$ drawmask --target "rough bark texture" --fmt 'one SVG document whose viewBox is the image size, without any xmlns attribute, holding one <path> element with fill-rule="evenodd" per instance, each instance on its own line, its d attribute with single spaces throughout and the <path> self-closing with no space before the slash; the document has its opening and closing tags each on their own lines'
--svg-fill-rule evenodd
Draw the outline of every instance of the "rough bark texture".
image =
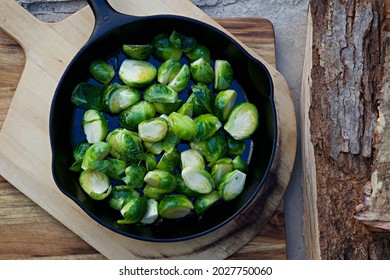
<svg viewBox="0 0 390 280">
<path fill-rule="evenodd" d="M 373 137 L 378 113 L 378 98 L 380 98 L 380 87 L 383 75 L 383 64 L 384 58 L 381 46 L 384 1 L 376 0 L 348 0 L 332 1 L 312 0 L 310 4 L 313 21 L 313 66 L 311 75 L 312 81 L 310 117 L 312 139 L 315 155 L 317 183 L 317 198 L 320 250 L 322 259 L 390 259 L 390 244 L 389 239 L 372 235 L 363 225 L 353 218 L 355 208 L 363 199 L 362 188 L 371 177 L 371 168 L 376 154 Z"/>
</svg>

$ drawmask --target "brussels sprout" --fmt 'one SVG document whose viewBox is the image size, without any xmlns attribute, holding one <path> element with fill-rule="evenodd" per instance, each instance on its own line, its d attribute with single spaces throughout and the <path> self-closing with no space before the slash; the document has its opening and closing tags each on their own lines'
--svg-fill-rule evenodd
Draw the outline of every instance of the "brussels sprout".
<svg viewBox="0 0 390 280">
<path fill-rule="evenodd" d="M 229 88 L 233 81 L 233 70 L 231 66 L 228 61 L 224 60 L 216 60 L 215 63 L 214 70 L 215 74 L 214 85 L 215 90 L 220 91 L 225 90 Z"/>
<path fill-rule="evenodd" d="M 180 155 L 179 151 L 175 148 L 168 152 L 165 152 L 159 161 L 157 165 L 157 169 L 164 170 L 169 172 L 173 172 L 175 169 L 179 167 L 180 163 Z"/>
<path fill-rule="evenodd" d="M 113 78 L 115 76 L 115 72 L 114 68 L 110 64 L 105 61 L 101 59 L 93 60 L 89 67 L 89 71 L 93 78 L 98 81 L 104 84 L 108 84 Z"/>
<path fill-rule="evenodd" d="M 196 136 L 198 132 L 198 128 L 194 120 L 187 116 L 188 115 L 184 115 L 174 112 L 169 115 L 169 125 L 173 132 L 181 139 L 190 141 Z"/>
<path fill-rule="evenodd" d="M 235 105 L 237 97 L 237 94 L 235 90 L 226 90 L 218 93 L 214 101 L 214 112 L 217 117 L 222 121 L 226 122 L 232 109 Z"/>
<path fill-rule="evenodd" d="M 148 86 L 153 82 L 157 75 L 157 70 L 154 65 L 146 61 L 138 60 L 127 59 L 123 61 L 123 62 L 119 70 L 119 76 L 122 81 L 127 85 L 131 87 L 139 88 Z"/>
<path fill-rule="evenodd" d="M 124 44 L 123 47 L 123 52 L 129 57 L 133 59 L 142 60 L 147 60 L 150 56 L 153 50 L 153 46 L 149 45 L 128 45 Z"/>
<path fill-rule="evenodd" d="M 120 85 L 115 83 L 113 84 L 109 84 L 104 86 L 101 91 L 103 108 L 105 111 L 111 114 L 117 114 L 140 101 L 141 97 L 141 93 L 139 90 L 133 89 L 125 85 Z"/>
<path fill-rule="evenodd" d="M 115 158 L 123 160 L 129 162 L 136 161 L 141 159 L 144 151 L 141 138 L 135 133 L 123 128 L 118 128 L 109 133 L 107 137 L 107 141 L 111 148 L 111 155 Z"/>
<path fill-rule="evenodd" d="M 190 64 L 190 71 L 193 79 L 198 82 L 201 83 L 208 85 L 212 83 L 214 79 L 214 74 L 213 69 L 210 64 L 210 63 L 205 60 L 201 58 Z"/>
<path fill-rule="evenodd" d="M 119 114 L 119 124 L 123 127 L 133 131 L 137 130 L 139 123 L 146 120 L 150 119 L 154 117 L 156 112 L 152 104 L 148 102 L 144 101 L 141 101 L 126 109 Z"/>
<path fill-rule="evenodd" d="M 175 111 L 183 104 L 183 100 L 179 99 L 178 100 L 178 101 L 174 103 L 152 103 L 153 107 L 154 106 L 156 113 L 165 114 L 169 114 Z"/>
<path fill-rule="evenodd" d="M 207 113 L 213 113 L 213 106 L 215 97 L 211 89 L 207 86 L 203 84 L 199 83 L 197 85 L 193 85 L 191 88 L 193 92 L 193 95 L 190 95 L 189 99 L 192 100 L 193 106 L 193 115 L 194 117 Z"/>
<path fill-rule="evenodd" d="M 108 176 L 104 173 L 90 169 L 82 171 L 79 178 L 80 184 L 82 188 L 92 199 L 97 200 L 102 200 L 106 198 L 110 193 L 112 189 Z"/>
<path fill-rule="evenodd" d="M 194 208 L 192 203 L 187 197 L 183 195 L 178 194 L 176 195 L 169 195 L 163 198 L 160 202 L 158 208 L 159 215 L 164 218 L 169 219 L 175 219 L 182 218 L 188 215 L 191 211 Z"/>
<path fill-rule="evenodd" d="M 173 150 L 180 142 L 180 138 L 171 130 L 169 130 L 166 135 L 166 136 L 163 141 L 163 149 L 165 152 L 169 152 Z"/>
<path fill-rule="evenodd" d="M 127 187 L 134 189 L 139 188 L 143 185 L 144 176 L 146 175 L 146 168 L 141 165 L 135 163 L 131 163 L 125 170 L 125 175 L 126 175 L 122 180 L 126 183 Z"/>
<path fill-rule="evenodd" d="M 145 156 L 145 161 L 146 171 L 148 172 L 156 169 L 157 165 L 156 155 L 155 157 L 155 155 L 151 153 L 147 153 Z"/>
<path fill-rule="evenodd" d="M 177 92 L 179 93 L 185 90 L 191 78 L 190 67 L 189 69 L 188 65 L 184 64 L 181 68 L 177 75 L 175 76 L 173 80 L 169 82 L 168 87 L 172 88 L 173 89 Z"/>
<path fill-rule="evenodd" d="M 150 198 L 148 199 L 147 200 L 147 209 L 144 215 L 141 220 L 141 223 L 146 224 L 152 224 L 157 220 L 158 216 L 158 203 L 155 199 L 151 198 Z"/>
<path fill-rule="evenodd" d="M 143 194 L 148 198 L 151 198 L 156 200 L 159 201 L 167 195 L 168 194 L 172 192 L 170 191 L 165 189 L 161 189 L 156 187 L 150 186 L 152 185 L 147 184 L 143 190 Z"/>
<path fill-rule="evenodd" d="M 108 133 L 108 124 L 107 120 L 101 112 L 94 109 L 90 109 L 85 112 L 83 118 L 82 124 L 84 132 L 86 136 L 88 143 L 95 143 L 101 141 L 105 139 Z"/>
<path fill-rule="evenodd" d="M 196 117 L 194 120 L 198 127 L 198 132 L 195 138 L 194 139 L 195 142 L 205 140 L 209 138 L 215 134 L 215 133 L 222 125 L 218 118 L 215 116 L 211 114 L 206 114 Z"/>
<path fill-rule="evenodd" d="M 194 166 L 190 166 L 183 169 L 181 174 L 184 181 L 187 187 L 192 190 L 200 194 L 204 194 L 209 193 L 214 189 L 214 183 L 212 178 L 210 174 L 204 169 Z"/>
<path fill-rule="evenodd" d="M 188 197 L 189 198 L 195 197 L 199 195 L 200 194 L 196 192 L 187 187 L 187 186 L 184 181 L 181 174 L 174 174 L 177 184 L 175 192 L 179 194 L 182 194 Z"/>
<path fill-rule="evenodd" d="M 101 87 L 97 86 L 95 86 L 86 82 L 80 82 L 74 89 L 71 96 L 71 102 L 76 106 L 80 108 L 88 110 L 89 109 L 95 109 L 99 110 L 101 109 L 101 105 L 100 94 Z"/>
<path fill-rule="evenodd" d="M 83 158 L 82 164 L 81 166 L 83 170 L 85 170 L 91 167 L 94 161 L 103 159 L 109 154 L 111 149 L 110 145 L 105 142 L 96 142 L 87 149 Z"/>
<path fill-rule="evenodd" d="M 246 178 L 246 174 L 238 170 L 233 171 L 226 174 L 222 177 L 218 186 L 217 189 L 219 196 L 225 201 L 229 201 L 235 198 L 243 191 L 245 183 Z"/>
<path fill-rule="evenodd" d="M 186 36 L 176 31 L 173 31 L 170 36 L 169 39 L 170 43 L 176 48 L 179 49 L 184 52 L 188 52 L 190 51 L 196 46 L 197 42 L 195 38 Z"/>
<path fill-rule="evenodd" d="M 144 182 L 145 182 L 151 186 L 157 188 L 164 190 L 167 192 L 172 192 L 176 187 L 176 182 L 175 178 L 170 172 L 156 169 L 157 170 L 150 171 L 146 174 L 144 178 Z"/>
<path fill-rule="evenodd" d="M 81 166 L 83 159 L 84 156 L 86 152 L 91 145 L 85 141 L 82 141 L 74 147 L 73 152 L 73 157 L 75 161 L 70 168 L 71 171 L 77 172 L 81 172 L 82 170 Z"/>
<path fill-rule="evenodd" d="M 191 119 L 193 115 L 193 104 L 192 100 L 187 100 L 177 111 L 177 113 L 189 116 Z"/>
<path fill-rule="evenodd" d="M 153 53 L 156 58 L 160 61 L 164 61 L 172 58 L 176 59 L 180 58 L 182 54 L 181 50 L 176 48 L 170 43 L 168 34 L 163 33 L 158 35 L 153 38 L 152 44 L 154 48 Z"/>
<path fill-rule="evenodd" d="M 240 156 L 236 156 L 233 160 L 232 162 L 235 169 L 240 170 L 240 171 L 245 173 L 248 169 L 248 165 Z"/>
<path fill-rule="evenodd" d="M 227 155 L 232 156 L 240 155 L 244 152 L 246 148 L 246 144 L 245 141 L 241 140 L 236 140 L 228 134 L 226 135 L 227 143 Z"/>
<path fill-rule="evenodd" d="M 176 59 L 169 59 L 164 62 L 161 65 L 158 69 L 157 80 L 160 84 L 166 85 L 174 79 L 175 77 L 179 72 L 181 67 L 180 60 Z"/>
<path fill-rule="evenodd" d="M 224 156 L 227 150 L 227 145 L 225 140 L 223 136 L 219 133 L 215 133 L 213 136 L 206 140 L 205 140 L 198 142 L 191 142 L 190 145 L 191 148 L 199 151 L 205 158 L 207 162 L 209 162 L 208 166 L 211 167 L 215 164 L 216 161 Z"/>
<path fill-rule="evenodd" d="M 211 193 L 199 195 L 196 199 L 194 203 L 194 212 L 198 215 L 202 214 L 203 213 L 209 208 L 213 205 L 218 201 L 220 200 L 220 198 L 217 191 L 212 191 Z"/>
<path fill-rule="evenodd" d="M 147 210 L 147 201 L 146 197 L 142 196 L 138 196 L 140 197 L 135 197 L 131 198 L 129 202 L 128 201 L 120 211 L 122 215 L 125 218 L 122 220 L 117 220 L 118 224 L 132 224 L 140 222 Z"/>
<path fill-rule="evenodd" d="M 221 158 L 223 159 L 219 159 L 212 168 L 211 171 L 211 175 L 213 179 L 215 185 L 217 186 L 224 175 L 234 170 L 235 169 L 231 159 L 229 158 Z"/>
<path fill-rule="evenodd" d="M 243 140 L 251 136 L 256 129 L 258 125 L 258 112 L 256 106 L 249 102 L 245 102 L 235 106 L 232 110 L 230 114 L 227 122 L 225 123 L 224 128 L 234 139 L 239 140 Z"/>
<path fill-rule="evenodd" d="M 193 49 L 188 52 L 185 53 L 186 56 L 190 62 L 193 62 L 201 58 L 202 58 L 208 62 L 210 62 L 211 56 L 209 49 L 205 46 L 204 45 L 196 44 L 196 45 Z"/>
<path fill-rule="evenodd" d="M 205 169 L 205 162 L 203 157 L 198 150 L 190 149 L 188 150 L 182 151 L 180 155 L 181 163 L 181 169 L 185 169 L 185 168 L 193 166 L 198 167 L 202 169 Z"/>
<path fill-rule="evenodd" d="M 172 89 L 162 84 L 153 84 L 145 90 L 144 95 L 144 100 L 148 102 L 155 103 L 153 102 L 160 103 L 176 103 L 178 100 L 178 93 Z"/>
<path fill-rule="evenodd" d="M 158 155 L 162 153 L 163 149 L 163 141 L 155 142 L 151 142 L 143 141 L 144 146 L 146 150 L 147 150 L 151 153 L 155 155 Z"/>
<path fill-rule="evenodd" d="M 90 168 L 104 173 L 110 177 L 116 180 L 121 180 L 121 176 L 125 173 L 125 171 L 127 164 L 126 162 L 121 160 L 109 158 L 109 159 L 100 160 L 96 160 L 91 164 Z"/>
<path fill-rule="evenodd" d="M 108 197 L 108 204 L 114 209 L 120 211 L 123 207 L 128 202 L 134 197 L 139 197 L 140 195 L 138 192 L 132 189 L 126 189 L 127 186 L 114 186 L 109 196 Z"/>
<path fill-rule="evenodd" d="M 162 140 L 163 140 L 168 130 L 168 124 L 166 120 L 162 118 L 157 117 L 157 118 L 150 119 L 142 122 L 138 125 L 138 133 L 141 139 L 145 141 L 152 142 L 158 142 Z"/>
</svg>

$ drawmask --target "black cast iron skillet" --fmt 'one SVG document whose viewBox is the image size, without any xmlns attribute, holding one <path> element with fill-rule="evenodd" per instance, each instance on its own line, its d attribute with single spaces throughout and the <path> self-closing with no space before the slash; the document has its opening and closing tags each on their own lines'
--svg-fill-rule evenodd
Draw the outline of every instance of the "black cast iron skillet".
<svg viewBox="0 0 390 280">
<path fill-rule="evenodd" d="M 106 0 L 88 0 L 95 16 L 95 27 L 91 37 L 70 63 L 59 83 L 53 99 L 50 115 L 50 137 L 52 149 L 52 170 L 55 181 L 62 192 L 76 203 L 97 222 L 117 233 L 140 240 L 157 242 L 186 240 L 207 234 L 231 221 L 248 206 L 262 187 L 269 172 L 276 147 L 276 114 L 273 99 L 273 83 L 265 66 L 246 52 L 237 42 L 221 31 L 212 26 L 196 20 L 179 16 L 165 15 L 138 17 L 121 14 L 113 10 Z M 166 220 L 157 224 L 144 226 L 132 225 L 119 225 L 115 222 L 121 218 L 119 212 L 110 208 L 106 202 L 98 202 L 91 199 L 83 192 L 78 182 L 78 174 L 68 170 L 73 163 L 72 152 L 73 146 L 84 138 L 81 126 L 83 110 L 75 108 L 71 101 L 71 94 L 75 86 L 79 83 L 90 79 L 88 71 L 90 62 L 97 58 L 109 59 L 111 63 L 120 65 L 120 60 L 125 58 L 120 53 L 122 45 L 130 43 L 134 44 L 151 42 L 153 37 L 161 33 L 169 33 L 174 30 L 193 37 L 210 48 L 213 59 L 225 59 L 229 61 L 235 72 L 234 88 L 239 92 L 238 102 L 248 100 L 257 106 L 260 115 L 258 128 L 252 137 L 244 158 L 250 160 L 245 189 L 239 197 L 228 203 L 221 203 L 205 214 L 202 219 L 192 216 L 179 220 Z M 116 119 L 109 117 L 110 129 L 114 128 L 117 124 Z"/>
</svg>

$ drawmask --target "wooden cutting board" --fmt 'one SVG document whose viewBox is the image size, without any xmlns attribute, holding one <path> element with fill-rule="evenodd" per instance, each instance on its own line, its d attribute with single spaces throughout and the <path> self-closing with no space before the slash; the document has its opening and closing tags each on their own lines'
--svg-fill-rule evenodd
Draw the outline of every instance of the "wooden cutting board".
<svg viewBox="0 0 390 280">
<path fill-rule="evenodd" d="M 107 258 L 116 259 L 159 258 L 200 258 L 217 259 L 229 257 L 235 258 L 234 253 L 241 249 L 243 258 L 272 258 L 272 247 L 277 247 L 276 255 L 286 257 L 280 251 L 283 246 L 284 233 L 280 234 L 278 223 L 268 223 L 278 206 L 289 181 L 295 157 L 296 145 L 296 134 L 295 113 L 290 94 L 285 79 L 274 69 L 274 45 L 272 27 L 266 20 L 261 25 L 254 24 L 253 19 L 221 20 L 219 22 L 249 44 L 248 50 L 254 55 L 261 54 L 259 58 L 269 69 L 274 80 L 279 129 L 278 151 L 272 170 L 274 175 L 267 192 L 258 197 L 246 211 L 231 223 L 210 235 L 193 240 L 172 244 L 161 244 L 144 242 L 130 239 L 114 233 L 96 223 L 58 190 L 52 178 L 50 169 L 51 157 L 48 132 L 49 128 L 48 124 L 50 104 L 56 85 L 66 66 L 91 33 L 93 25 L 93 15 L 88 7 L 59 23 L 49 24 L 38 21 L 12 0 L 3 0 L 0 5 L 0 26 L 21 44 L 25 52 L 25 65 L 23 73 L 11 103 L 0 134 L 0 174 L 9 182 Z M 138 15 L 167 13 L 191 16 L 218 26 L 220 26 L 189 2 L 185 1 L 151 1 L 127 1 L 123 3 L 118 0 L 111 2 L 114 8 L 122 12 Z M 6 237 L 0 248 L 6 248 L 7 237 L 12 239 L 12 227 L 1 226 L 0 234 Z M 3 78 L 7 75 L 18 75 L 21 69 L 20 65 L 13 72 L 3 68 L 0 72 Z M 254 253 L 268 250 L 263 248 L 274 242 L 282 246 L 270 246 L 269 254 L 255 257 Z M 40 221 L 48 226 L 47 222 L 35 216 L 35 212 L 28 206 L 26 210 L 31 212 L 31 221 Z M 11 224 L 16 220 L 23 224 L 27 218 L 18 216 L 13 219 L 2 219 Z M 1 209 L 0 215 L 13 214 L 12 209 Z M 2 190 L 7 193 L 8 186 L 1 181 Z M 35 241 L 35 236 L 26 236 L 23 240 Z M 13 55 L 5 55 L 11 64 Z M 8 108 L 8 104 L 2 102 L 0 108 Z M 8 204 L 18 209 L 20 204 Z M 86 251 L 95 256 L 94 250 Z M 252 239 L 252 244 L 243 248 Z M 75 246 L 68 249 L 78 251 Z M 11 93 L 4 99 L 11 99 Z M 51 232 L 50 225 L 45 232 Z M 250 37 L 256 34 L 262 37 Z M 251 251 L 252 247 L 259 250 Z"/>
</svg>

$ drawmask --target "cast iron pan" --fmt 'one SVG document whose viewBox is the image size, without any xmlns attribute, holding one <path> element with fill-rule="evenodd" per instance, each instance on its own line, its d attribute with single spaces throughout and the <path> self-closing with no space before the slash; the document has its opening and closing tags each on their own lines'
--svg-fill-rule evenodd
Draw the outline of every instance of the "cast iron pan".
<svg viewBox="0 0 390 280">
<path fill-rule="evenodd" d="M 52 103 L 50 115 L 50 136 L 52 151 L 52 170 L 55 181 L 62 192 L 76 203 L 97 222 L 117 233 L 140 240 L 157 242 L 186 240 L 207 234 L 229 222 L 247 207 L 262 187 L 269 172 L 276 146 L 276 114 L 273 99 L 273 83 L 265 66 L 246 52 L 240 45 L 227 35 L 214 27 L 196 20 L 179 16 L 165 15 L 138 17 L 121 14 L 113 10 L 106 0 L 90 0 L 89 3 L 93 10 L 96 22 L 94 30 L 89 40 L 74 58 L 66 70 L 57 87 Z M 91 79 L 88 72 L 90 62 L 97 58 L 107 59 L 118 68 L 124 57 L 120 52 L 123 44 L 147 43 L 152 41 L 153 37 L 161 33 L 170 33 L 174 30 L 195 38 L 209 48 L 213 59 L 225 59 L 229 61 L 235 71 L 234 89 L 239 93 L 238 103 L 247 100 L 256 105 L 260 115 L 258 128 L 248 143 L 248 148 L 243 158 L 249 160 L 249 170 L 244 191 L 239 197 L 228 203 L 221 203 L 205 214 L 202 219 L 192 216 L 179 220 L 166 220 L 157 224 L 144 226 L 132 225 L 119 225 L 115 222 L 121 218 L 119 212 L 110 208 L 106 202 L 92 200 L 83 192 L 78 182 L 78 173 L 70 172 L 69 167 L 73 164 L 72 151 L 73 147 L 85 137 L 81 127 L 81 121 L 84 111 L 76 108 L 71 102 L 71 93 L 77 84 Z M 115 117 L 108 117 L 110 130 L 119 125 Z M 183 98 L 184 93 L 179 96 Z"/>
</svg>

